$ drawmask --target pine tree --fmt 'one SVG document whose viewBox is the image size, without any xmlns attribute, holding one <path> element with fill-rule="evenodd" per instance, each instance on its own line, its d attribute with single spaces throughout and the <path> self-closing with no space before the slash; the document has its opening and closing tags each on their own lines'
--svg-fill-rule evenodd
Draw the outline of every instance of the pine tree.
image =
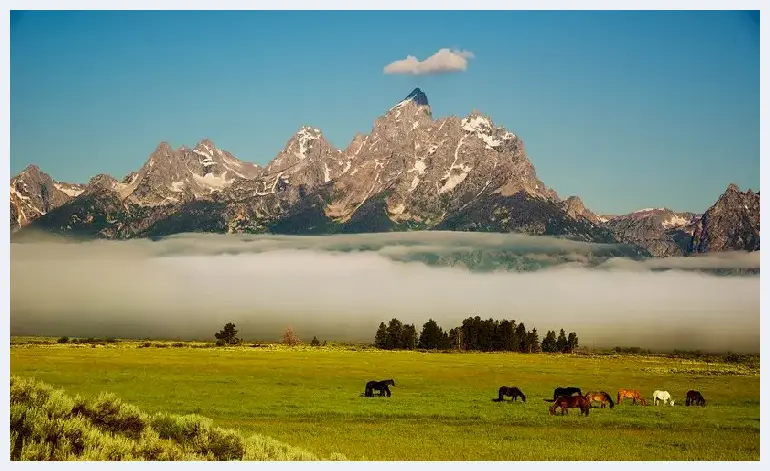
<svg viewBox="0 0 770 471">
<path fill-rule="evenodd" d="M 528 352 L 529 350 L 527 343 L 527 331 L 525 326 L 523 322 L 519 323 L 516 329 L 516 339 L 518 347 L 517 351 L 524 353 Z"/>
<path fill-rule="evenodd" d="M 218 339 L 217 345 L 218 344 L 236 344 L 240 343 L 240 340 L 236 336 L 239 331 L 235 329 L 235 324 L 231 322 L 227 322 L 223 328 L 220 332 L 214 334 L 215 338 Z"/>
<path fill-rule="evenodd" d="M 401 332 L 401 342 L 400 348 L 411 350 L 415 349 L 418 341 L 416 328 L 413 324 L 403 325 Z"/>
<path fill-rule="evenodd" d="M 402 333 L 403 325 L 398 319 L 394 318 L 388 323 L 387 332 L 385 346 L 386 349 L 396 349 L 403 348 Z"/>
<path fill-rule="evenodd" d="M 567 351 L 568 343 L 568 342 L 564 329 L 561 329 L 558 337 L 556 341 L 556 347 L 558 352 L 564 353 Z"/>
<path fill-rule="evenodd" d="M 577 334 L 575 332 L 571 332 L 568 336 L 567 343 L 568 343 L 567 348 L 568 353 L 573 353 L 575 349 L 579 346 Z"/>
<path fill-rule="evenodd" d="M 375 340 L 374 343 L 376 348 L 384 349 L 386 347 L 387 333 L 387 328 L 384 322 L 381 322 L 375 336 Z"/>
<path fill-rule="evenodd" d="M 547 333 L 543 340 L 541 344 L 541 348 L 542 352 L 552 353 L 557 351 L 556 346 L 556 335 L 555 331 L 547 331 Z"/>
<path fill-rule="evenodd" d="M 539 336 L 535 327 L 533 330 L 527 334 L 527 344 L 529 353 L 540 353 L 540 345 Z"/>
<path fill-rule="evenodd" d="M 435 349 L 442 348 L 442 342 L 444 335 L 443 331 L 433 319 L 429 319 L 423 326 L 419 339 L 418 346 L 423 349 Z"/>
</svg>

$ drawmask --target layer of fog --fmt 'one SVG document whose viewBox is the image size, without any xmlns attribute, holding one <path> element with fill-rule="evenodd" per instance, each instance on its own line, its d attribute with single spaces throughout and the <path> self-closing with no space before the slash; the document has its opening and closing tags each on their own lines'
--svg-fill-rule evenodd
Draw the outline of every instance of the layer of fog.
<svg viewBox="0 0 770 471">
<path fill-rule="evenodd" d="M 186 235 L 159 240 L 99 241 L 64 244 L 49 242 L 11 244 L 11 334 L 211 339 L 226 321 L 234 321 L 245 339 L 278 340 L 287 324 L 293 326 L 300 339 L 371 341 L 378 324 L 394 317 L 419 327 L 431 317 L 448 330 L 470 315 L 520 321 L 541 333 L 562 328 L 577 332 L 583 346 L 639 346 L 645 348 L 759 352 L 759 277 L 718 276 L 679 270 L 693 268 L 759 268 L 759 253 L 736 253 L 713 256 L 636 260 L 611 256 L 623 249 L 553 238 L 516 235 L 420 232 L 414 233 L 311 237 Z M 398 258 L 407 252 L 454 253 L 481 249 L 525 254 L 535 259 L 568 261 L 534 271 L 472 272 L 463 268 L 437 267 Z M 597 269 L 584 266 L 586 258 L 604 256 Z"/>
</svg>

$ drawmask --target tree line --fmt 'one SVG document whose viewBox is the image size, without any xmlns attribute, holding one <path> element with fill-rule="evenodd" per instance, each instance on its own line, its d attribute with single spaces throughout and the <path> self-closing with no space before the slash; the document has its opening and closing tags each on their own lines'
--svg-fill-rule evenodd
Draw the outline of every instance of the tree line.
<svg viewBox="0 0 770 471">
<path fill-rule="evenodd" d="M 461 325 L 448 331 L 443 330 L 432 318 L 423 325 L 419 336 L 414 324 L 405 324 L 394 317 L 387 325 L 381 322 L 375 335 L 374 343 L 375 347 L 388 350 L 399 349 L 413 350 L 417 348 L 431 350 L 457 350 L 490 352 L 495 351 L 506 351 L 526 353 L 546 352 L 551 353 L 571 353 L 579 346 L 578 335 L 574 332 L 567 333 L 561 328 L 558 337 L 555 331 L 547 331 L 541 342 L 536 327 L 529 332 L 524 323 L 517 323 L 513 320 L 498 320 L 492 319 L 482 320 L 479 316 L 464 318 Z"/>
</svg>

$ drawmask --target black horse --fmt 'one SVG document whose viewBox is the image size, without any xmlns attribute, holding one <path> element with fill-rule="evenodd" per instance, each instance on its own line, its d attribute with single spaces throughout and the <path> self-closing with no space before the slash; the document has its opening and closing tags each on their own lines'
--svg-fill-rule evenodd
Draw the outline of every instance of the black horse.
<svg viewBox="0 0 770 471">
<path fill-rule="evenodd" d="M 576 387 L 565 387 L 567 388 L 556 387 L 553 394 L 553 399 L 543 399 L 547 402 L 552 402 L 556 400 L 560 396 L 568 397 L 573 396 L 576 392 L 578 396 L 582 396 L 581 389 Z"/>
<path fill-rule="evenodd" d="M 395 386 L 395 383 L 393 379 L 389 379 L 381 381 L 370 381 L 366 383 L 364 395 L 366 397 L 374 397 L 373 391 L 378 389 L 380 397 L 387 395 L 387 397 L 391 397 L 391 392 L 388 385 Z"/>
<path fill-rule="evenodd" d="M 512 401 L 516 401 L 518 397 L 521 397 L 523 402 L 526 402 L 526 397 L 521 390 L 517 387 L 513 386 L 514 387 L 501 386 L 498 391 L 499 397 L 491 400 L 495 402 L 500 402 L 504 401 L 504 396 L 512 397 Z"/>
<path fill-rule="evenodd" d="M 686 399 L 685 404 L 686 406 L 695 405 L 702 406 L 702 407 L 706 405 L 706 400 L 699 391 L 691 390 L 686 393 Z"/>
</svg>

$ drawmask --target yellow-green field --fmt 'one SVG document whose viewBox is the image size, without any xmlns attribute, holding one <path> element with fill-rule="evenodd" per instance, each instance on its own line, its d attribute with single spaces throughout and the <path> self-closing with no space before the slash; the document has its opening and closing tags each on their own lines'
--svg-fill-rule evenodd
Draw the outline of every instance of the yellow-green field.
<svg viewBox="0 0 770 471">
<path fill-rule="evenodd" d="M 20 342 L 11 344 L 11 374 L 37 378 L 74 395 L 94 396 L 108 391 L 150 413 L 198 414 L 213 419 L 214 425 L 262 434 L 326 457 L 337 451 L 351 459 L 386 460 L 758 460 L 760 456 L 759 368 L 754 366 L 643 356 L 391 352 L 341 347 L 299 348 L 268 347 L 198 348 L 183 347 L 139 348 L 144 342 L 121 342 L 100 346 Z M 588 418 L 573 410 L 568 416 L 549 416 L 547 398 L 556 386 L 578 386 L 584 391 L 605 390 L 614 398 L 619 388 L 638 388 L 650 401 L 653 390 L 668 390 L 677 402 L 674 407 L 621 405 L 611 409 L 592 408 Z M 360 398 L 366 380 L 393 378 L 396 383 L 392 398 Z M 519 386 L 527 396 L 527 403 L 492 403 L 500 385 Z M 684 407 L 685 392 L 690 389 L 701 390 L 707 401 L 707 407 Z"/>
</svg>

